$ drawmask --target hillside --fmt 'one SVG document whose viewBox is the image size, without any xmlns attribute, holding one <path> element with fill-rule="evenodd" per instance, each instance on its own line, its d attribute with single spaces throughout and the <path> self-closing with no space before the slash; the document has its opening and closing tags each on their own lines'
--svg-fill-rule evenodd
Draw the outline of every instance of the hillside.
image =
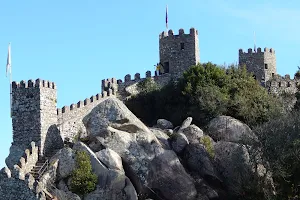
<svg viewBox="0 0 300 200">
<path fill-rule="evenodd" d="M 136 85 L 138 93 L 129 97 L 124 103 L 111 93 L 107 96 L 95 96 L 93 101 L 84 103 L 78 107 L 64 108 L 58 112 L 61 123 L 58 130 L 52 124 L 47 132 L 44 149 L 48 151 L 44 156 L 40 155 L 40 144 L 33 142 L 23 150 L 23 146 L 11 145 L 10 154 L 6 160 L 7 167 L 1 169 L 0 182 L 0 199 L 51 199 L 104 200 L 203 200 L 216 199 L 225 200 L 244 199 L 248 200 L 283 199 L 299 199 L 299 177 L 300 125 L 299 101 L 290 101 L 294 95 L 281 94 L 277 95 L 270 94 L 245 69 L 232 67 L 225 69 L 209 63 L 192 67 L 184 73 L 182 78 L 172 82 L 164 87 L 160 87 L 150 79 L 145 79 Z M 53 88 L 40 88 L 53 92 Z M 30 92 L 34 88 L 27 88 L 26 93 Z M 25 88 L 19 88 L 23 92 Z"/>
</svg>

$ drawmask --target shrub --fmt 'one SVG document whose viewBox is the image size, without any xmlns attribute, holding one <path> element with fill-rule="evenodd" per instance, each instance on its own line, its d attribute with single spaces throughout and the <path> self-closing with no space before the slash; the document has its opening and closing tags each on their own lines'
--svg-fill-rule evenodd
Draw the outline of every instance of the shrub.
<svg viewBox="0 0 300 200">
<path fill-rule="evenodd" d="M 267 157 L 271 167 L 273 171 L 273 177 L 278 191 L 278 195 L 279 199 L 292 199 L 300 195 L 300 127 L 300 112 L 296 111 L 272 120 L 265 124 L 255 128 L 255 131 L 259 138 L 262 143 L 265 156 Z"/>
<path fill-rule="evenodd" d="M 215 154 L 214 150 L 213 145 L 209 136 L 203 136 L 202 138 L 201 136 L 200 143 L 204 145 L 206 150 L 212 159 L 213 157 L 214 159 Z"/>
<path fill-rule="evenodd" d="M 159 87 L 151 78 L 147 78 L 142 81 L 140 81 L 137 85 L 137 89 L 139 92 L 140 93 L 149 93 L 155 91 L 159 89 Z"/>
<path fill-rule="evenodd" d="M 80 151 L 76 152 L 76 167 L 72 173 L 71 178 L 71 191 L 77 194 L 82 195 L 83 195 L 95 190 L 97 182 L 97 177 L 96 175 L 92 173 L 92 168 L 89 155 L 85 152 L 83 151 Z"/>
<path fill-rule="evenodd" d="M 148 125 L 153 125 L 158 118 L 166 118 L 173 122 L 175 126 L 180 125 L 185 118 L 189 116 L 193 117 L 193 122 L 199 126 L 204 126 L 213 118 L 220 115 L 228 115 L 238 119 L 246 123 L 252 127 L 255 125 L 263 123 L 281 114 L 283 110 L 282 105 L 278 99 L 273 96 L 268 94 L 267 90 L 261 86 L 245 68 L 239 68 L 233 65 L 227 69 L 219 67 L 211 62 L 190 67 L 176 83 L 172 82 L 158 90 L 145 89 L 139 94 L 125 103 L 133 113 Z M 147 87 L 143 85 L 139 87 Z M 140 84 L 147 84 L 142 82 Z"/>
</svg>

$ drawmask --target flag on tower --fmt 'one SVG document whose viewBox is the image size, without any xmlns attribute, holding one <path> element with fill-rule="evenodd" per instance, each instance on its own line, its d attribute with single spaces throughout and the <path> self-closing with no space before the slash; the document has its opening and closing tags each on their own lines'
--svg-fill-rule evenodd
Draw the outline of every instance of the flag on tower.
<svg viewBox="0 0 300 200">
<path fill-rule="evenodd" d="M 11 73 L 11 45 L 9 42 L 8 51 L 7 59 L 6 70 L 6 78 L 9 72 L 10 75 Z"/>
<path fill-rule="evenodd" d="M 165 18 L 166 22 L 166 27 L 168 30 L 168 6 L 166 6 L 166 20 Z"/>
</svg>

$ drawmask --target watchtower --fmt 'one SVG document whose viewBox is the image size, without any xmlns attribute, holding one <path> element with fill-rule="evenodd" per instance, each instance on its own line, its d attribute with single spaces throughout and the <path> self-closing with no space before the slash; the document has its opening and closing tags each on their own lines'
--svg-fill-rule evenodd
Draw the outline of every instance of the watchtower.
<svg viewBox="0 0 300 200">
<path fill-rule="evenodd" d="M 57 124 L 57 119 L 56 102 L 57 100 L 56 87 L 55 83 L 42 80 L 38 79 L 35 81 L 29 80 L 28 82 L 22 81 L 20 83 L 12 82 L 12 114 L 13 136 L 13 141 L 12 145 L 15 145 L 25 150 L 29 144 L 33 141 L 36 143 L 39 148 L 39 154 L 42 155 L 46 154 L 46 150 L 45 146 L 49 146 L 49 140 L 52 136 L 53 132 L 52 126 Z M 53 142 L 59 143 L 59 141 L 55 141 Z"/>
<path fill-rule="evenodd" d="M 198 31 L 191 27 L 189 34 L 185 34 L 183 29 L 179 29 L 179 34 L 175 36 L 173 30 L 169 30 L 168 32 L 162 32 L 159 37 L 159 50 L 160 62 L 163 68 L 163 73 L 169 73 L 176 77 L 181 76 L 183 72 L 189 68 L 190 66 L 195 65 L 200 62 L 198 34 Z"/>
<path fill-rule="evenodd" d="M 254 78 L 255 78 L 261 83 L 265 85 L 265 83 L 269 80 L 275 75 L 277 74 L 276 67 L 276 59 L 275 50 L 266 48 L 265 47 L 263 52 L 260 47 L 256 49 L 258 50 L 253 52 L 251 48 L 250 49 L 249 47 L 248 52 L 243 52 L 243 50 L 239 48 L 239 65 L 240 67 L 245 66 L 248 72 L 252 72 L 254 74 Z"/>
</svg>

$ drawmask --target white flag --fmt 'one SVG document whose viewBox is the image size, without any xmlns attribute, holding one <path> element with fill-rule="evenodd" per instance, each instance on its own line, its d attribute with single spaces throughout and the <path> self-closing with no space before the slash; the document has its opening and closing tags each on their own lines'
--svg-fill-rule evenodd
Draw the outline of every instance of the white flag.
<svg viewBox="0 0 300 200">
<path fill-rule="evenodd" d="M 6 70 L 6 78 L 9 72 L 11 75 L 11 46 L 9 42 L 8 51 L 7 61 Z"/>
</svg>

